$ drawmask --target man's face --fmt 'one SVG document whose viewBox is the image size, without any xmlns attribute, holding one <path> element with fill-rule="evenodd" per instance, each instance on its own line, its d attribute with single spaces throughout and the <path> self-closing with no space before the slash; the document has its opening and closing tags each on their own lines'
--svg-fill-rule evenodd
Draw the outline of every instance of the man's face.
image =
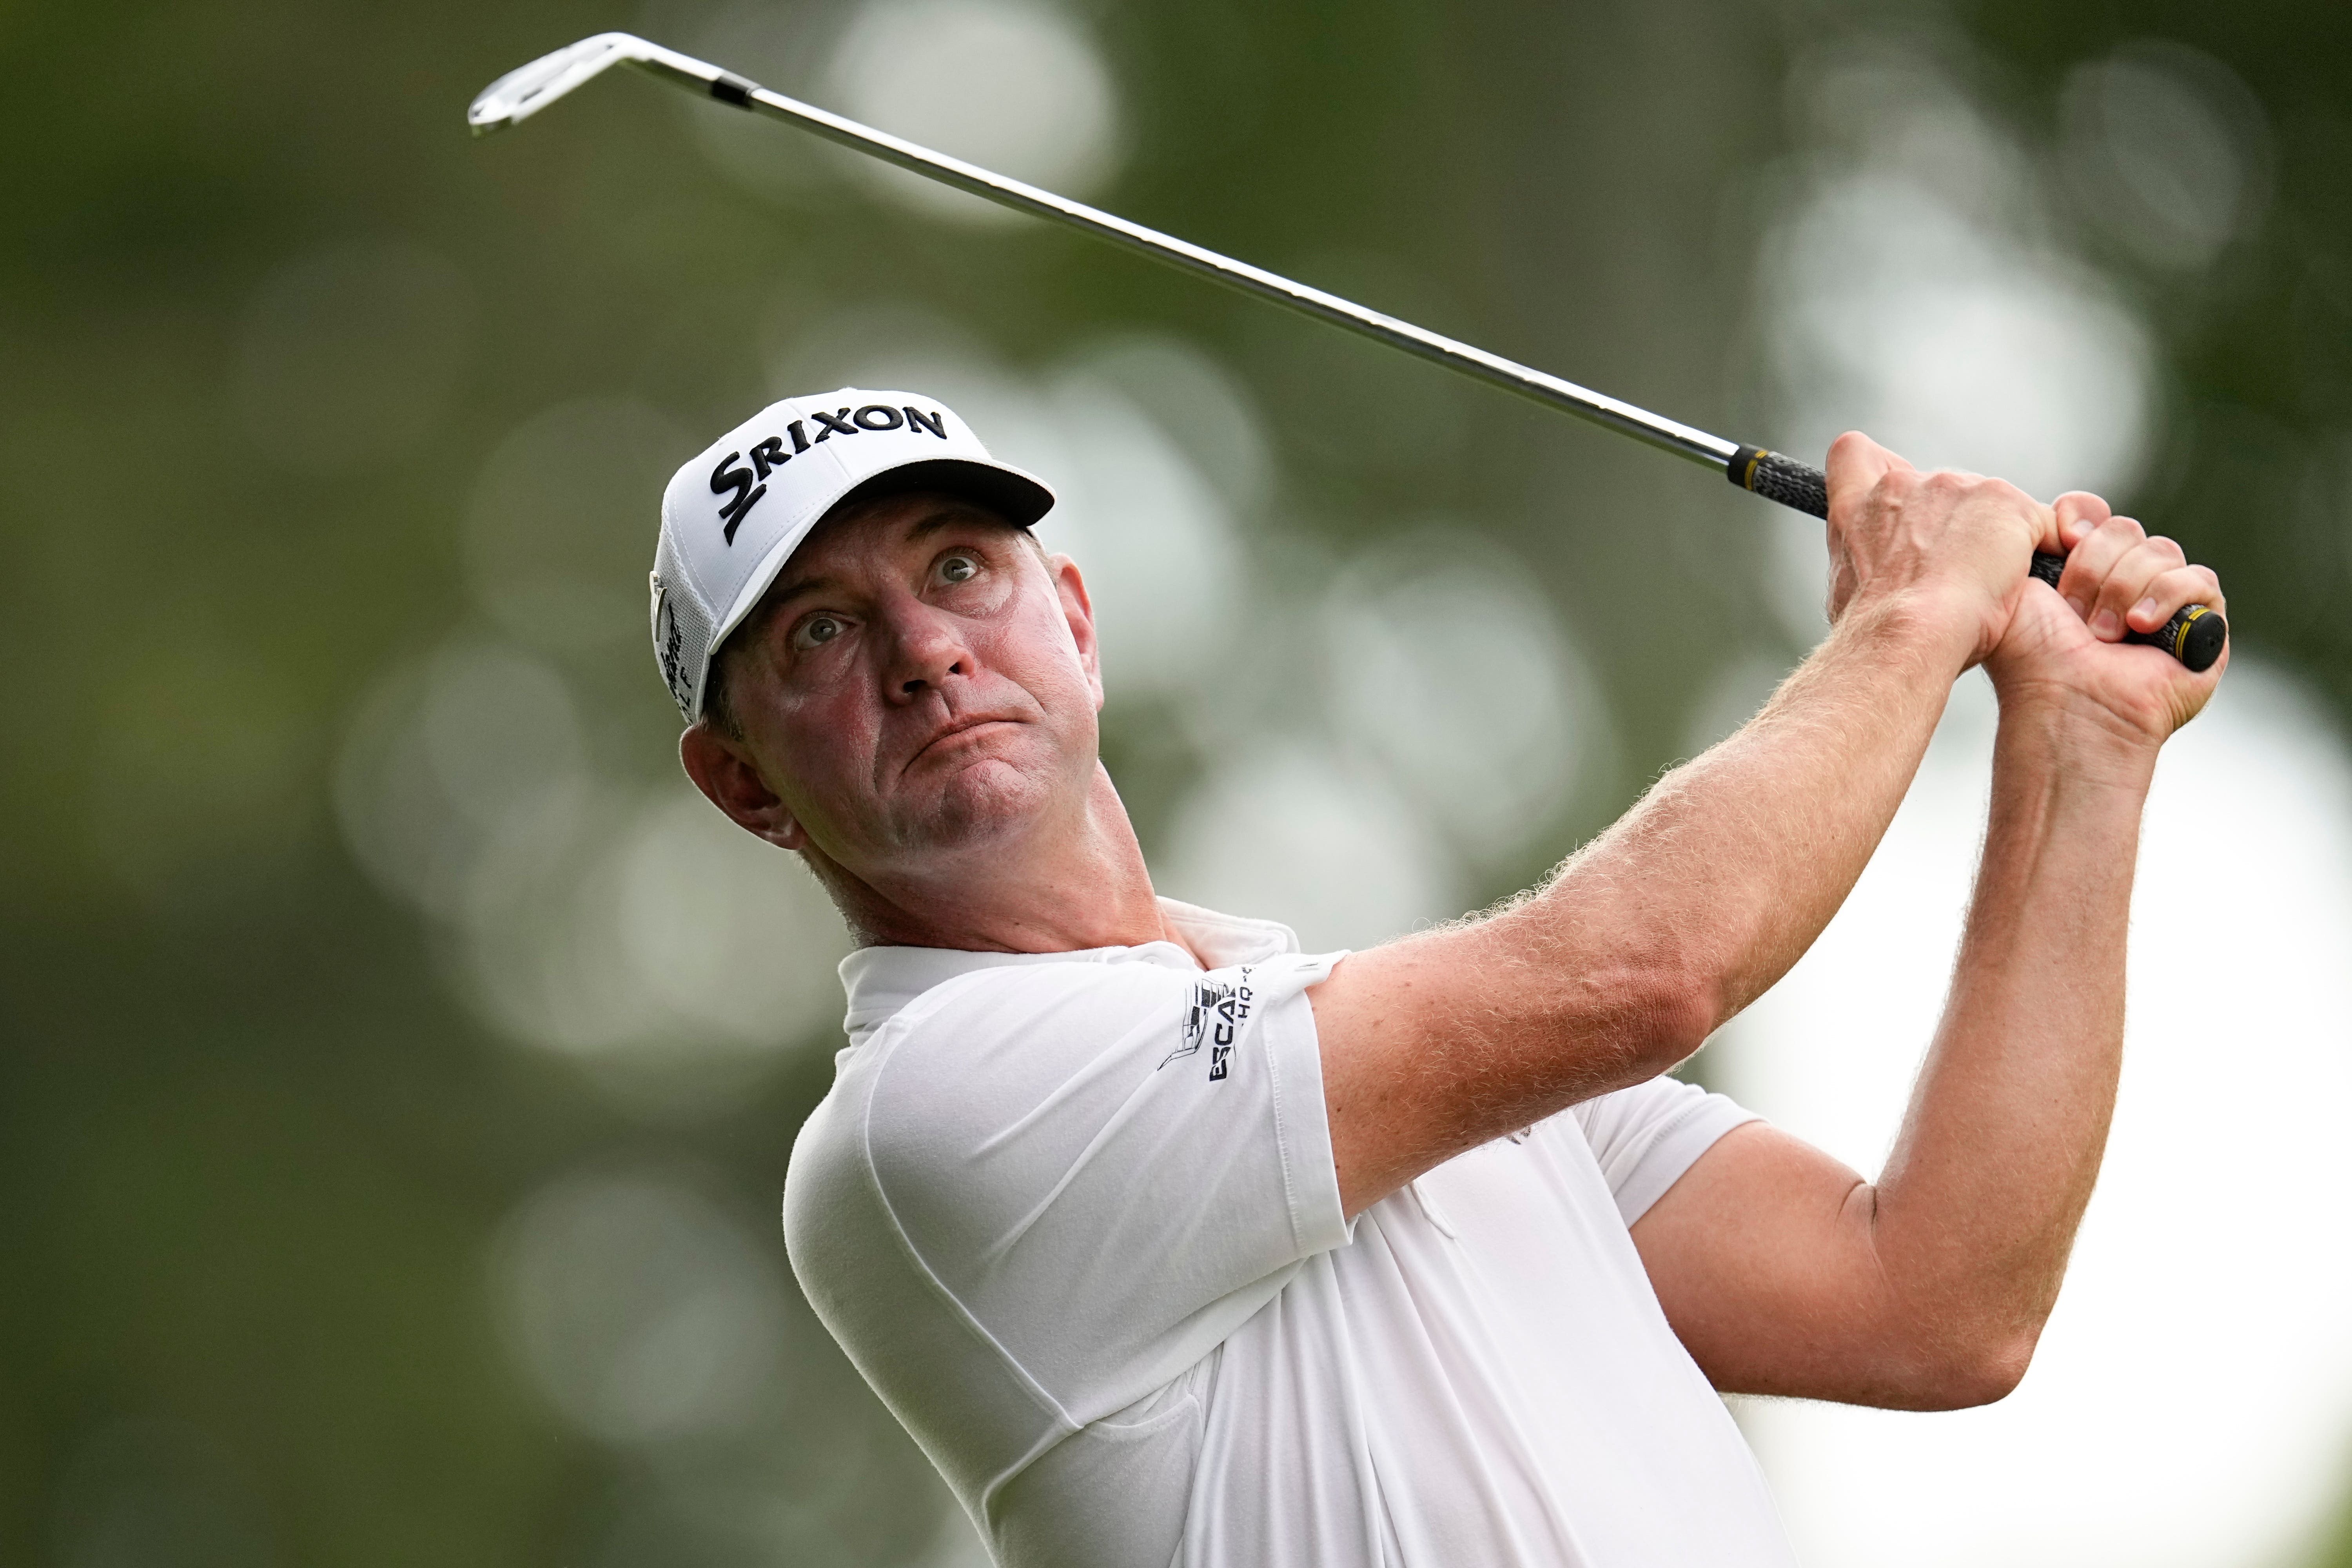
<svg viewBox="0 0 2352 1568">
<path fill-rule="evenodd" d="M 827 521 L 798 549 L 753 615 L 726 646 L 729 705 L 742 732 L 740 750 L 791 819 L 774 837 L 791 848 L 807 846 L 860 879 L 1018 837 L 1060 811 L 1081 811 L 1096 771 L 1100 685 L 1090 613 L 1077 571 L 1065 559 L 1045 560 L 1023 531 L 967 501 L 928 491 L 884 498 Z"/>
</svg>

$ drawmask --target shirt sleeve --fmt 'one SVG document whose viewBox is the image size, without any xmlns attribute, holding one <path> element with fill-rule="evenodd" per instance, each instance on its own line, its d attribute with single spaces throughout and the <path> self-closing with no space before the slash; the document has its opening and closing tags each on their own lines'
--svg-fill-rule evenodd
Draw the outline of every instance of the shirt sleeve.
<svg viewBox="0 0 2352 1568">
<path fill-rule="evenodd" d="M 1153 963 L 1049 963 L 984 970 L 935 989 L 889 1024 L 863 1136 L 875 1181 L 905 1247 L 975 1331 L 1080 1424 L 1123 1406 L 1200 1360 L 1278 1291 L 1302 1260 L 1347 1240 L 1324 1103 L 1318 1047 L 1306 989 L 1327 975 L 1337 957 L 1286 956 L 1202 974 Z"/>
<path fill-rule="evenodd" d="M 1569 1113 L 1580 1128 L 1609 1185 L 1624 1224 L 1630 1228 L 1724 1134 L 1759 1117 L 1726 1097 L 1667 1076 L 1664 1076 L 1578 1104 Z"/>
</svg>

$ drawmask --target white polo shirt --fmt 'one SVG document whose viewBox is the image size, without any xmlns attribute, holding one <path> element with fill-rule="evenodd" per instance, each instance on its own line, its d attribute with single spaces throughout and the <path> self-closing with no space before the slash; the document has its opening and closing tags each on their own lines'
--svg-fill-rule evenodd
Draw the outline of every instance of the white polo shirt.
<svg viewBox="0 0 2352 1568">
<path fill-rule="evenodd" d="M 1751 1118 L 1727 1100 L 1665 1078 L 1601 1098 L 1452 1160 L 1348 1223 L 1340 1209 L 1307 990 L 1345 954 L 1303 955 L 1288 929 L 1162 902 L 1169 919 L 1212 968 L 1171 942 L 1038 956 L 877 947 L 845 960 L 850 1044 L 793 1150 L 783 1202 L 789 1256 L 808 1299 L 851 1359 L 943 1474 L 1005 1568 L 1787 1568 L 1792 1561 L 1760 1472 L 1727 1411 L 1665 1322 L 1628 1227 L 1717 1137 Z"/>
</svg>

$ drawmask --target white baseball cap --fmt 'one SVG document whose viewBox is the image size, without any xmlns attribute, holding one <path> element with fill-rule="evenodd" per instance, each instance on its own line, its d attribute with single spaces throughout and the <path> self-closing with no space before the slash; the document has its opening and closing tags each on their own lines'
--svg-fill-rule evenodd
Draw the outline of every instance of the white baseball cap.
<svg viewBox="0 0 2352 1568">
<path fill-rule="evenodd" d="M 932 488 L 973 499 L 1021 527 L 1032 524 L 1055 505 L 1054 492 L 1034 476 L 994 459 L 961 418 L 935 400 L 908 392 L 845 388 L 775 403 L 724 436 L 677 470 L 664 492 L 655 567 L 651 575 L 653 642 L 661 676 L 688 724 L 701 714 L 710 661 L 719 647 L 757 604 L 792 553 L 832 508 L 849 498 Z"/>
</svg>

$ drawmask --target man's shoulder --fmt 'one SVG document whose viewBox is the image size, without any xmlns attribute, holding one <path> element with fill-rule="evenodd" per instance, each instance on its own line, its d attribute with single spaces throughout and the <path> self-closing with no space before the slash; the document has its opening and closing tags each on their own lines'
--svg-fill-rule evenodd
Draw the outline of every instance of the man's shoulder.
<svg viewBox="0 0 2352 1568">
<path fill-rule="evenodd" d="M 1165 965 L 1077 961 L 980 968 L 931 987 L 840 1058 L 835 1083 L 796 1138 L 785 1182 L 785 1231 L 799 1270 L 889 1267 L 886 1255 L 902 1247 L 934 1267 L 977 1237 L 1006 1232 L 1081 1152 L 1176 1047 L 1194 976 Z"/>
<path fill-rule="evenodd" d="M 1235 1075 L 1272 1071 L 1237 1053 L 1267 1016 L 1328 973 L 1332 958 L 1282 953 L 1262 963 L 1204 972 L 1188 963 L 1086 957 L 989 965 L 945 979 L 915 997 L 841 1057 L 834 1088 L 801 1131 L 789 1178 L 809 1189 L 852 1179 L 890 1205 L 940 1203 L 961 1209 L 995 1193 L 1024 1192 L 1095 1147 L 1102 1132 L 1170 1097 L 1173 1116 L 1201 1090 L 1230 1092 Z M 1312 1054 L 1312 1024 L 1293 1022 L 1290 1030 Z"/>
<path fill-rule="evenodd" d="M 936 985 L 902 1008 L 856 1053 L 870 1058 L 867 1090 L 878 1113 L 896 1117 L 926 1110 L 944 1114 L 983 1108 L 1007 1090 L 1037 1089 L 1059 1081 L 1132 1034 L 1167 1028 L 1196 977 L 1162 964 L 1073 960 L 977 969 Z"/>
<path fill-rule="evenodd" d="M 861 1044 L 842 1054 L 834 1086 L 804 1129 L 793 1160 L 852 1156 L 865 1163 L 943 1149 L 994 1136 L 1043 1098 L 1067 1090 L 1071 1079 L 1108 1058 L 1130 1055 L 1139 1037 L 1180 1028 L 1185 999 L 1199 977 L 1162 965 L 1076 959 L 976 969 L 940 983 L 908 1003 Z"/>
</svg>

